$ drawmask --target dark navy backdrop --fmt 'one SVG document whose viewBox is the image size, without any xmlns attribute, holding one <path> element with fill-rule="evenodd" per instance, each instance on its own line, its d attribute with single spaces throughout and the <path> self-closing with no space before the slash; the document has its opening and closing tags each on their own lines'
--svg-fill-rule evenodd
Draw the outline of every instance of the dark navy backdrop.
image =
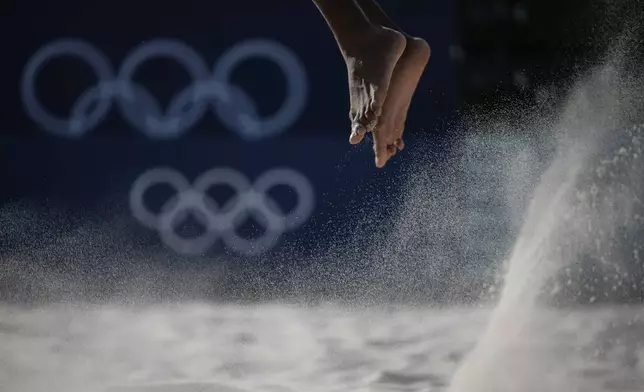
<svg viewBox="0 0 644 392">
<path fill-rule="evenodd" d="M 0 27 L 5 37 L 10 37 L 3 61 L 2 83 L 3 89 L 2 141 L 0 145 L 2 201 L 28 200 L 54 208 L 95 211 L 97 219 L 105 219 L 106 201 L 119 213 L 128 214 L 127 197 L 134 181 L 145 170 L 162 165 L 175 168 L 191 179 L 210 168 L 224 166 L 235 168 L 252 179 L 273 167 L 286 166 L 296 169 L 311 181 L 316 197 L 314 216 L 300 230 L 286 236 L 282 243 L 296 237 L 300 240 L 331 240 L 338 228 L 324 223 L 360 200 L 372 201 L 395 191 L 396 178 L 409 155 L 404 153 L 383 171 L 375 170 L 370 145 L 350 146 L 347 141 L 349 129 L 346 71 L 331 34 L 310 0 L 286 0 L 268 2 L 259 0 L 221 1 L 185 0 L 180 2 L 128 1 L 92 2 L 66 0 L 57 2 L 23 1 L 10 11 L 14 16 Z M 118 69 L 131 49 L 143 42 L 159 38 L 178 39 L 193 48 L 211 67 L 225 50 L 247 38 L 266 38 L 280 42 L 296 53 L 305 67 L 309 88 L 303 116 L 278 136 L 250 143 L 229 130 L 211 112 L 177 140 L 158 141 L 149 139 L 125 121 L 115 106 L 106 119 L 80 139 L 67 139 L 51 135 L 31 120 L 24 110 L 19 87 L 25 64 L 38 49 L 57 38 L 80 38 L 108 55 L 113 69 Z M 432 1 L 389 6 L 392 16 L 410 33 L 427 38 L 433 48 L 433 57 L 417 91 L 408 122 L 408 143 L 412 150 L 419 147 L 419 138 L 440 140 L 442 125 L 457 106 L 456 75 L 449 56 L 449 47 L 456 44 L 453 1 Z M 48 108 L 60 115 L 67 114 L 77 97 L 96 81 L 90 70 L 75 59 L 63 58 L 46 65 L 37 81 L 39 97 Z M 285 81 L 278 68 L 264 60 L 245 62 L 233 75 L 233 81 L 252 98 L 261 114 L 269 114 L 277 109 L 285 95 Z M 174 94 L 190 83 L 189 75 L 172 61 L 152 60 L 137 71 L 136 78 L 157 98 L 166 105 Z M 440 143 L 421 145 L 429 156 Z"/>
</svg>

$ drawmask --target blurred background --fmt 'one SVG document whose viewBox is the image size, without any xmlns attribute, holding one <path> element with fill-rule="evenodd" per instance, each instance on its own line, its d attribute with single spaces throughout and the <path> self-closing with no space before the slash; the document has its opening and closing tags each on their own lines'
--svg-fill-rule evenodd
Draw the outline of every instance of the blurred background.
<svg viewBox="0 0 644 392">
<path fill-rule="evenodd" d="M 381 0 L 381 5 L 408 33 L 425 38 L 432 47 L 432 57 L 414 97 L 407 124 L 407 149 L 382 170 L 374 168 L 370 140 L 358 146 L 349 146 L 348 96 L 345 67 L 333 38 L 311 0 L 211 2 L 187 0 L 180 2 L 123 1 L 99 2 L 61 1 L 54 3 L 30 0 L 4 5 L 2 29 L 7 47 L 3 61 L 0 172 L 3 219 L 0 245 L 4 256 L 3 295 L 13 300 L 55 298 L 80 292 L 118 293 L 142 285 L 162 293 L 168 290 L 168 279 L 181 281 L 178 293 L 204 292 L 236 298 L 265 298 L 271 293 L 297 292 L 293 278 L 309 290 L 324 292 L 338 286 L 321 284 L 329 277 L 312 265 L 328 265 L 327 258 L 341 259 L 355 296 L 364 286 L 354 282 L 367 262 L 359 260 L 375 237 L 360 237 L 360 233 L 374 233 L 396 214 L 414 162 L 422 161 L 428 187 L 445 182 L 445 171 L 456 155 L 454 145 L 479 134 L 452 127 L 467 116 L 507 102 L 528 107 L 553 103 L 561 82 L 600 55 L 610 43 L 610 14 L 622 14 L 631 5 L 593 4 L 583 1 L 411 1 Z M 463 242 L 443 271 L 415 282 L 391 280 L 381 290 L 392 295 L 391 286 L 421 292 L 421 297 L 440 300 L 453 297 L 456 277 L 482 277 L 477 285 L 468 280 L 465 298 L 476 297 L 494 277 L 489 265 L 510 245 L 517 223 L 508 218 L 512 213 L 494 203 L 504 196 L 491 179 L 487 189 L 468 190 L 456 197 L 466 220 L 469 239 L 491 236 L 487 241 Z M 480 162 L 472 155 L 453 182 L 475 175 L 481 184 Z M 198 177 L 211 198 L 206 202 L 185 192 Z M 510 132 L 503 141 L 487 142 L 498 152 L 526 136 Z M 136 275 L 158 274 L 157 280 L 134 283 Z M 200 88 L 193 83 L 213 76 L 219 81 Z M 30 260 L 28 269 L 14 255 Z M 249 281 L 263 290 L 247 290 Z M 131 82 L 114 82 L 118 74 Z M 319 288 L 309 285 L 311 278 L 319 281 Z M 532 171 L 516 175 L 530 179 Z"/>
</svg>

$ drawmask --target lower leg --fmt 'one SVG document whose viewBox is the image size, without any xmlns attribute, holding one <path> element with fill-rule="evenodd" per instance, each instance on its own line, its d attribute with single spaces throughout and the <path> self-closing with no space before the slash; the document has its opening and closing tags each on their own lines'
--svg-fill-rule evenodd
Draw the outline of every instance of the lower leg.
<svg viewBox="0 0 644 392">
<path fill-rule="evenodd" d="M 345 55 L 353 50 L 356 45 L 356 40 L 358 36 L 363 36 L 371 30 L 373 26 L 365 14 L 358 5 L 355 0 L 313 0 L 332 32 L 343 54 Z"/>
<path fill-rule="evenodd" d="M 407 36 L 404 32 L 386 13 L 379 5 L 375 0 L 356 0 L 358 5 L 371 24 L 378 25 L 385 27 L 395 30 Z"/>
</svg>

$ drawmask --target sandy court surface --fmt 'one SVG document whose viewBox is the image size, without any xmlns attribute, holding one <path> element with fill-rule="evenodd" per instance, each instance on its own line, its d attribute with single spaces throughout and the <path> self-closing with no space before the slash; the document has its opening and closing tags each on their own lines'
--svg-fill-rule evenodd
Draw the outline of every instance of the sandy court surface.
<svg viewBox="0 0 644 392">
<path fill-rule="evenodd" d="M 280 305 L 213 305 L 200 303 L 147 306 L 106 306 L 96 307 L 60 305 L 36 309 L 0 308 L 0 382 L 5 392 L 127 392 L 338 391 L 446 391 L 456 370 L 484 330 L 490 313 L 484 309 L 455 309 L 389 308 L 352 309 L 336 306 L 303 307 Z M 516 386 L 534 379 L 535 375 L 555 369 L 558 377 L 564 378 L 570 390 L 599 391 L 644 391 L 644 308 L 623 308 L 564 311 L 541 311 L 536 321 L 507 344 L 501 344 L 480 371 L 498 379 L 505 377 Z M 515 369 L 506 372 L 493 368 L 495 355 L 512 358 Z"/>
</svg>

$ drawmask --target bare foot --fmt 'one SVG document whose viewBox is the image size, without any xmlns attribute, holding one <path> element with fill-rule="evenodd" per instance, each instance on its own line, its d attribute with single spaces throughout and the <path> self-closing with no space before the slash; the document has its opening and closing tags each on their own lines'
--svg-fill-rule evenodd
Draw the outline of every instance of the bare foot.
<svg viewBox="0 0 644 392">
<path fill-rule="evenodd" d="M 382 168 L 391 157 L 404 148 L 404 142 L 402 138 L 408 111 L 413 95 L 430 56 L 430 47 L 423 39 L 409 37 L 407 41 L 406 47 L 394 70 L 386 100 L 377 124 L 374 130 L 374 147 L 376 166 Z"/>
<path fill-rule="evenodd" d="M 379 26 L 375 26 L 367 34 L 356 38 L 354 49 L 349 51 L 345 54 L 349 80 L 350 104 L 350 116 L 352 127 L 350 142 L 354 144 L 359 142 L 363 138 L 365 133 L 372 131 L 375 127 L 383 107 L 394 69 L 406 46 L 406 39 L 402 34 L 394 30 Z"/>
</svg>

